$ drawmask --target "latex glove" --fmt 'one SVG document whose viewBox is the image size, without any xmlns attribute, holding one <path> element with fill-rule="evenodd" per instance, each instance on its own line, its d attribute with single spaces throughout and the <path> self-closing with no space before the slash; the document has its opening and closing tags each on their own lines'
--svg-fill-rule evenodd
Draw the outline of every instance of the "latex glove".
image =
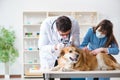
<svg viewBox="0 0 120 80">
<path fill-rule="evenodd" d="M 64 48 L 64 44 L 62 43 L 60 43 L 56 45 L 56 50 L 62 50 L 60 49 Z"/>
</svg>

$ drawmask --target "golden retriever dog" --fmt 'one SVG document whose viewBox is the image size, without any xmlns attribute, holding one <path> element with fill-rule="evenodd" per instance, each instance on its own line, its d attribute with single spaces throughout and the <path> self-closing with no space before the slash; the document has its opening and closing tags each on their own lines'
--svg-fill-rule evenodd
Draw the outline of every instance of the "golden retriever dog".
<svg viewBox="0 0 120 80">
<path fill-rule="evenodd" d="M 75 71 L 73 70 L 79 71 L 83 71 L 98 70 L 115 70 L 120 69 L 120 64 L 118 63 L 117 62 L 115 58 L 111 55 L 104 53 L 102 53 L 102 52 L 96 55 L 96 56 L 92 54 L 91 55 L 89 51 L 84 51 L 81 49 L 77 48 L 73 46 L 68 46 L 70 47 L 66 47 L 62 49 L 60 53 L 60 57 L 58 59 L 58 65 L 56 67 L 52 68 L 52 71 Z"/>
</svg>

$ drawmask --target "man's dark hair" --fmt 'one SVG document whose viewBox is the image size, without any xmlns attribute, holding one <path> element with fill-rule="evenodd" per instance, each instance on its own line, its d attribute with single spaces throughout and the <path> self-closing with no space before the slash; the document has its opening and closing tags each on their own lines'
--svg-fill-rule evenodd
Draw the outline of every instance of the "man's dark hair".
<svg viewBox="0 0 120 80">
<path fill-rule="evenodd" d="M 62 32 L 66 32 L 71 29 L 72 25 L 71 21 L 68 17 L 64 16 L 62 16 L 58 17 L 58 19 L 56 20 L 56 24 L 57 30 Z"/>
</svg>

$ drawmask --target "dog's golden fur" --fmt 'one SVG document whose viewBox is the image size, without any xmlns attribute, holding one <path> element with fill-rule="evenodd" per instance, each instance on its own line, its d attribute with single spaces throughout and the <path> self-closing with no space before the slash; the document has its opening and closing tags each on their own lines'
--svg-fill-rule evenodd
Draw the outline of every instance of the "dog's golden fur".
<svg viewBox="0 0 120 80">
<path fill-rule="evenodd" d="M 84 51 L 78 48 L 71 46 L 70 47 L 66 47 L 61 50 L 59 59 L 58 60 L 58 65 L 51 70 L 57 71 L 58 70 L 65 71 L 78 70 L 83 71 L 98 70 L 113 70 L 120 69 L 120 64 L 118 63 L 117 62 L 115 58 L 111 55 L 104 53 L 100 53 L 97 55 L 96 56 L 89 53 L 91 52 L 87 51 Z"/>
</svg>

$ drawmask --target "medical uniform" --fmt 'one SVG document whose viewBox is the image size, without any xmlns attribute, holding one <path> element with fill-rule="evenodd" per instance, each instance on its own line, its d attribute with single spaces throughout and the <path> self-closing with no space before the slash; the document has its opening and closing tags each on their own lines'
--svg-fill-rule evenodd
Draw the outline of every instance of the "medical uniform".
<svg viewBox="0 0 120 80">
<path fill-rule="evenodd" d="M 95 35 L 97 34 L 93 32 L 93 28 L 90 28 L 86 34 L 84 38 L 82 44 L 81 42 L 80 48 L 86 47 L 86 45 L 89 50 L 93 50 L 97 48 L 104 47 L 105 42 L 106 44 L 107 38 L 108 37 L 100 38 L 99 38 Z M 117 54 L 119 53 L 119 49 L 117 45 L 118 44 L 112 43 L 111 44 L 108 48 L 108 54 L 118 55 Z M 99 78 L 99 80 L 109 80 L 109 78 Z M 87 78 L 87 80 L 93 80 L 93 78 Z"/>
<path fill-rule="evenodd" d="M 40 58 L 40 62 L 41 70 L 49 69 L 53 67 L 54 67 L 55 61 L 59 55 L 59 51 L 55 50 L 54 47 L 55 44 L 61 43 L 61 37 L 58 32 L 56 28 L 56 24 L 55 20 L 59 17 L 55 16 L 57 17 L 49 17 L 43 21 L 42 25 L 41 23 L 40 32 L 39 44 L 40 54 L 39 52 Z M 77 21 L 73 18 L 71 17 L 69 17 L 72 23 L 72 27 L 70 35 L 70 39 L 69 41 L 74 43 L 74 45 L 78 47 L 79 45 L 80 47 L 80 41 L 79 39 L 80 33 L 79 29 L 80 31 L 79 27 L 80 28 Z"/>
</svg>

